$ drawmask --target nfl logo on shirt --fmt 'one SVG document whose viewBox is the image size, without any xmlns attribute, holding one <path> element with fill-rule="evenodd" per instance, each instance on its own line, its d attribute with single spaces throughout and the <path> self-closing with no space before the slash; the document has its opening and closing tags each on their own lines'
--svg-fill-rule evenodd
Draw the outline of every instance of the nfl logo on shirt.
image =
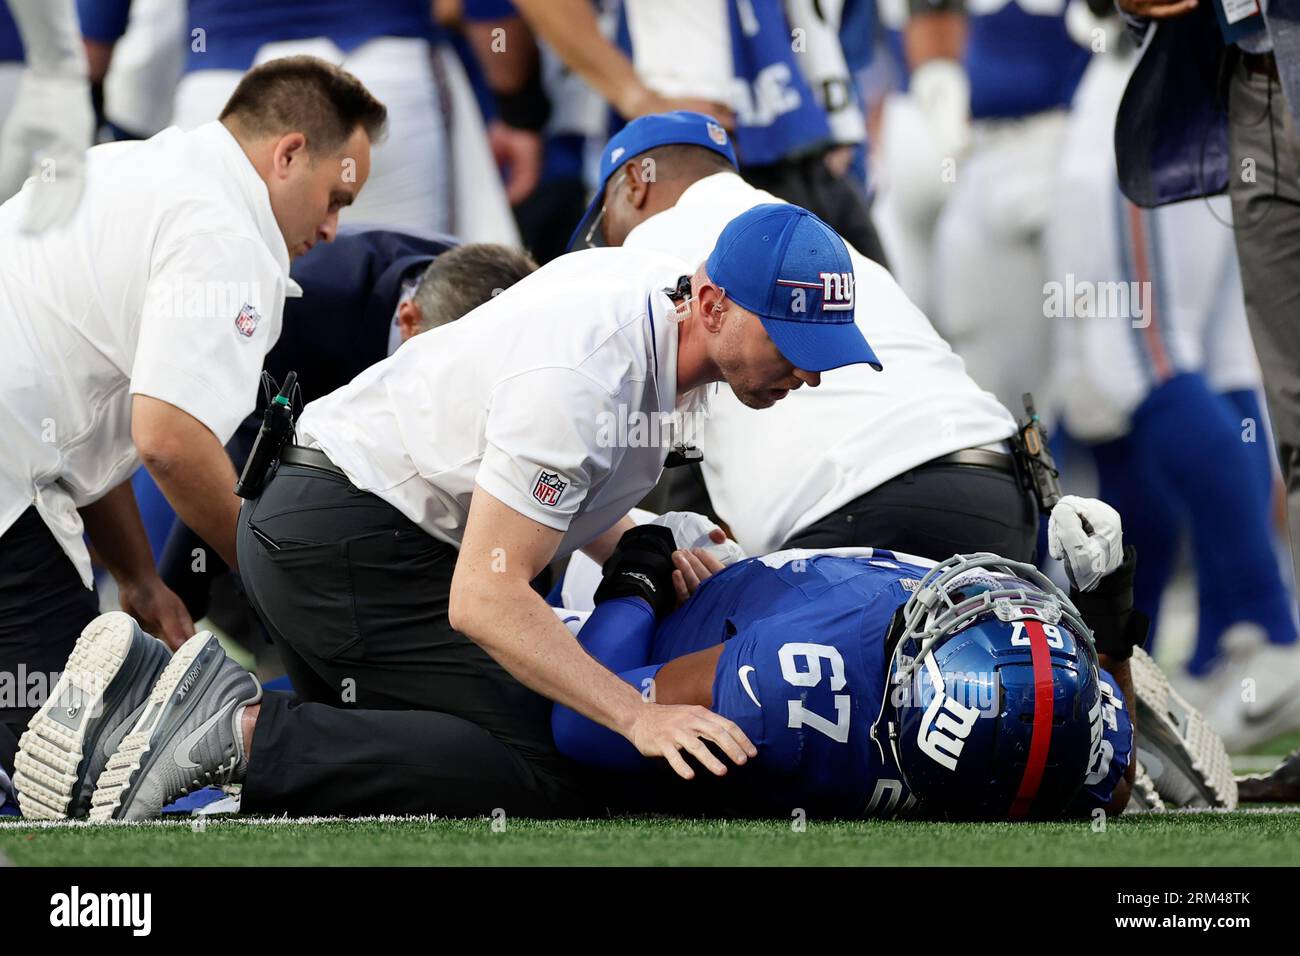
<svg viewBox="0 0 1300 956">
<path fill-rule="evenodd" d="M 262 316 L 251 304 L 245 303 L 235 320 L 235 327 L 240 334 L 245 337 L 252 337 Z"/>
<path fill-rule="evenodd" d="M 557 504 L 563 492 L 567 487 L 568 482 L 560 477 L 558 473 L 542 471 L 537 476 L 532 493 L 534 498 L 544 506 L 553 507 Z"/>
</svg>

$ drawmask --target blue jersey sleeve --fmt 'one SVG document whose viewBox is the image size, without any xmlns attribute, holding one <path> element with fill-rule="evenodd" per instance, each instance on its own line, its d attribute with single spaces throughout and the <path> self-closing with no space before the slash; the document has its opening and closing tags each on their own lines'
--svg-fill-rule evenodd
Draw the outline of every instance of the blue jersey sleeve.
<svg viewBox="0 0 1300 956">
<path fill-rule="evenodd" d="M 1124 695 L 1112 675 L 1103 669 L 1100 673 L 1102 739 L 1083 789 L 1071 809 L 1077 814 L 1086 815 L 1096 808 L 1106 806 L 1113 798 L 1115 789 L 1124 776 L 1133 757 L 1134 735 L 1133 726 Z"/>
<path fill-rule="evenodd" d="M 603 601 L 593 612 L 577 635 L 580 644 L 607 668 L 648 696 L 653 692 L 653 680 L 662 664 L 648 664 L 650 647 L 656 628 L 656 616 L 645 601 L 633 596 Z M 586 765 L 612 770 L 643 770 L 650 764 L 624 737 L 557 703 L 552 709 L 552 733 L 558 749 L 566 756 Z"/>
<path fill-rule="evenodd" d="M 656 632 L 656 617 L 648 603 L 640 598 L 630 596 L 604 601 L 595 608 L 577 636 L 579 644 L 608 669 L 616 673 L 644 665 L 650 661 L 651 644 Z"/>
<path fill-rule="evenodd" d="M 562 705 L 556 704 L 552 711 L 552 733 L 557 748 L 561 754 L 580 763 L 600 769 L 633 772 L 645 771 L 654 766 L 626 738 Z M 621 673 L 619 677 L 647 695 L 653 693 L 653 681 L 662 664 L 652 664 Z"/>
</svg>

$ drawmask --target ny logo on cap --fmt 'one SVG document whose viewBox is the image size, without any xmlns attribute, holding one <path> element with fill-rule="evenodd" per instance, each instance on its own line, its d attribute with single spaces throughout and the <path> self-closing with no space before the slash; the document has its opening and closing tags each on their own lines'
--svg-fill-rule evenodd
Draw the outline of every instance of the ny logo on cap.
<svg viewBox="0 0 1300 956">
<path fill-rule="evenodd" d="M 854 307 L 855 274 L 851 273 L 829 272 L 822 272 L 818 275 L 822 282 L 823 296 L 823 311 L 852 311 Z"/>
<path fill-rule="evenodd" d="M 821 290 L 823 295 L 822 304 L 822 311 L 852 311 L 854 306 L 855 277 L 854 273 L 822 272 L 819 275 L 820 283 L 786 279 L 777 279 L 777 285 L 794 288 L 795 304 L 793 308 L 797 312 L 804 311 L 804 290 Z"/>
</svg>

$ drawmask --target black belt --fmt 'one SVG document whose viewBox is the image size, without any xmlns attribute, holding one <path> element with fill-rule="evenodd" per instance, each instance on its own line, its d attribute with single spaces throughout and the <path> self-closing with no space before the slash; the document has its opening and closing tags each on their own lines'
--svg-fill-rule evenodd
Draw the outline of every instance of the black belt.
<svg viewBox="0 0 1300 956">
<path fill-rule="evenodd" d="M 1014 461 L 1011 455 L 980 448 L 972 448 L 958 451 L 929 461 L 918 467 L 927 467 L 941 465 L 961 465 L 983 467 L 1003 472 L 1012 476 L 1016 475 Z"/>
<path fill-rule="evenodd" d="M 281 464 L 295 465 L 314 468 L 332 473 L 342 477 L 347 478 L 346 474 L 337 466 L 319 449 L 294 445 L 287 445 L 281 452 L 279 460 Z"/>
</svg>

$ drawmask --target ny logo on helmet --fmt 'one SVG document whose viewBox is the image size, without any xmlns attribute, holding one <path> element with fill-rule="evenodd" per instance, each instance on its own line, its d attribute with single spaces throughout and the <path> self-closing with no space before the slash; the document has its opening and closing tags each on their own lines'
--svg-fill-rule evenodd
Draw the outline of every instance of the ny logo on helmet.
<svg viewBox="0 0 1300 956">
<path fill-rule="evenodd" d="M 855 275 L 851 272 L 822 272 L 818 274 L 822 282 L 823 294 L 823 310 L 828 311 L 848 311 L 854 309 Z"/>
<path fill-rule="evenodd" d="M 917 742 L 920 749 L 932 759 L 950 771 L 955 771 L 965 742 L 980 714 L 979 708 L 966 706 L 947 694 L 942 673 L 931 652 L 924 660 L 925 670 L 933 685 L 934 695 L 926 709 L 918 731 Z"/>
</svg>

